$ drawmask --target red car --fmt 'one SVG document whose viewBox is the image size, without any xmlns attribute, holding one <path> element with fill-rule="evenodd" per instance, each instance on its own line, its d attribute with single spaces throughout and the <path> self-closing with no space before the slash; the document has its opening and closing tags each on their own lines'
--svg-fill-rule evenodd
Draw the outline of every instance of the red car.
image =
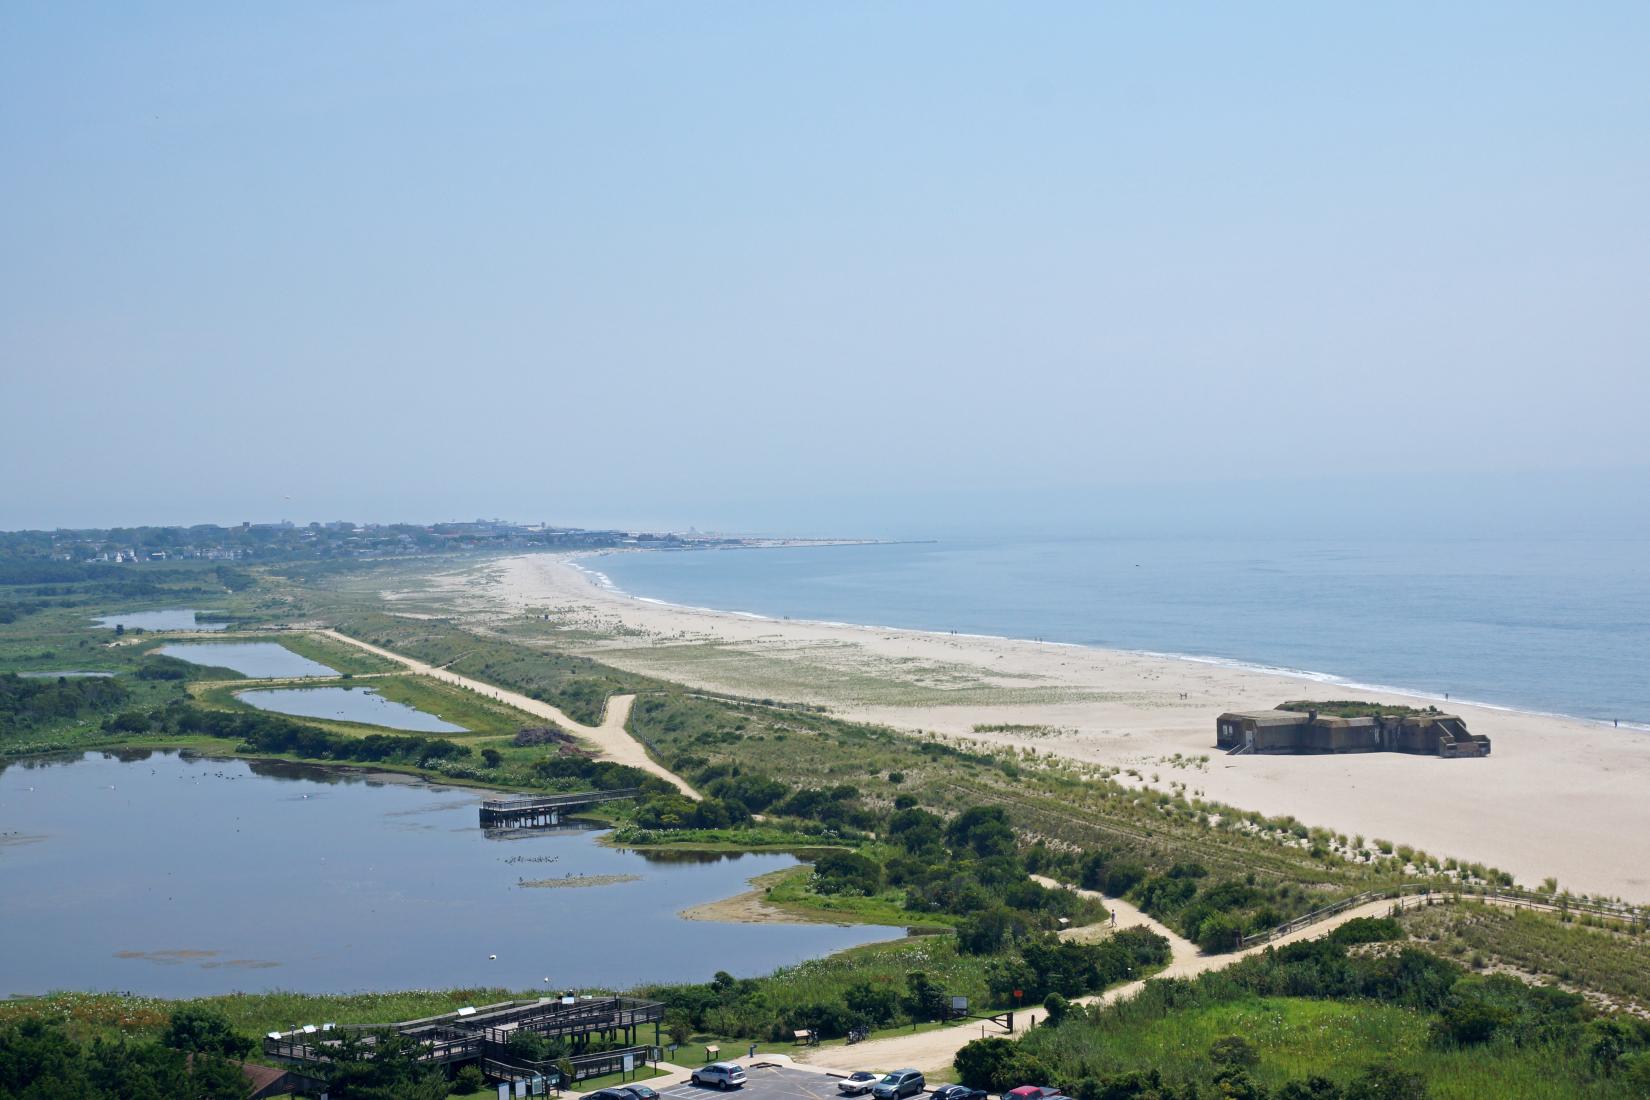
<svg viewBox="0 0 1650 1100">
<path fill-rule="evenodd" d="M 1003 1093 L 1003 1100 L 1047 1100 L 1052 1097 L 1062 1096 L 1060 1089 L 1048 1086 L 1023 1085 Z"/>
</svg>

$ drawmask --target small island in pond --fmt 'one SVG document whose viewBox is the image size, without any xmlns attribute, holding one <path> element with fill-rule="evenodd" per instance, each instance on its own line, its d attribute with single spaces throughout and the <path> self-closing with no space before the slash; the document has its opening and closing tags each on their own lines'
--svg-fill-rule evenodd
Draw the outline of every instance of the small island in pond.
<svg viewBox="0 0 1650 1100">
<path fill-rule="evenodd" d="M 1446 757 L 1484 757 L 1492 750 L 1488 736 L 1468 732 L 1464 719 L 1435 709 L 1344 701 L 1287 701 L 1274 710 L 1224 713 L 1217 720 L 1217 747 L 1235 755 L 1247 753 L 1299 754 L 1346 753 L 1389 751 Z"/>
</svg>

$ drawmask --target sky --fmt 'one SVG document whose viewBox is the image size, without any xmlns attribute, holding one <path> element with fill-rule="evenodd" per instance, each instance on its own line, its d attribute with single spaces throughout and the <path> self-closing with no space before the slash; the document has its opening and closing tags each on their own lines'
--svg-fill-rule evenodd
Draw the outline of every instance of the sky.
<svg viewBox="0 0 1650 1100">
<path fill-rule="evenodd" d="M 1650 4 L 493 3 L 88 4 L 16 0 L 0 12 L 0 528 L 268 520 L 504 518 L 571 524 L 870 534 L 1015 518 L 1251 515 L 1313 504 L 1351 516 L 1380 501 L 1434 517 L 1584 514 L 1646 521 L 1650 459 Z"/>
</svg>

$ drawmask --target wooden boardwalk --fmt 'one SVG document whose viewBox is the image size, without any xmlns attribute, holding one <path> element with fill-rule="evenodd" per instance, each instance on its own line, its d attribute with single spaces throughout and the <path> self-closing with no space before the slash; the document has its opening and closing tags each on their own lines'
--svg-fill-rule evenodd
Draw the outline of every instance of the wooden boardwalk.
<svg viewBox="0 0 1650 1100">
<path fill-rule="evenodd" d="M 532 828 L 558 825 L 567 815 L 587 807 L 607 802 L 637 797 L 640 793 L 639 788 L 626 788 L 616 790 L 485 800 L 479 810 L 480 824 L 483 828 Z"/>
<path fill-rule="evenodd" d="M 657 1045 L 665 1007 L 657 1002 L 617 996 L 611 997 L 545 998 L 529 1001 L 511 1001 L 398 1023 L 379 1025 L 309 1025 L 286 1032 L 270 1032 L 262 1042 L 265 1056 L 290 1064 L 323 1064 L 333 1062 L 346 1035 L 357 1037 L 370 1049 L 379 1031 L 391 1030 L 423 1044 L 418 1060 L 434 1065 L 502 1057 L 511 1035 L 523 1030 L 548 1037 L 569 1039 L 577 1046 L 592 1036 L 626 1040 L 627 1045 L 634 1046 L 641 1026 L 654 1024 L 653 1045 Z"/>
</svg>

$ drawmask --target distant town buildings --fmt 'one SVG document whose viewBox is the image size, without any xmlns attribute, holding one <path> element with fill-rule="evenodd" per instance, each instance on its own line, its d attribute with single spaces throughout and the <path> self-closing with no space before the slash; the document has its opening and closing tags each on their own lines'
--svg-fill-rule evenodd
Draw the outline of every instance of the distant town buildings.
<svg viewBox="0 0 1650 1100">
<path fill-rule="evenodd" d="M 220 526 L 162 527 L 0 532 L 0 559 L 120 564 L 198 561 L 257 563 L 290 560 L 365 559 L 401 557 L 458 551 L 573 550 L 621 547 L 678 548 L 740 543 L 744 540 L 701 535 L 553 527 L 544 523 L 528 525 L 481 520 L 431 524 L 360 524 L 346 520 L 300 525 L 287 521 Z"/>
</svg>

